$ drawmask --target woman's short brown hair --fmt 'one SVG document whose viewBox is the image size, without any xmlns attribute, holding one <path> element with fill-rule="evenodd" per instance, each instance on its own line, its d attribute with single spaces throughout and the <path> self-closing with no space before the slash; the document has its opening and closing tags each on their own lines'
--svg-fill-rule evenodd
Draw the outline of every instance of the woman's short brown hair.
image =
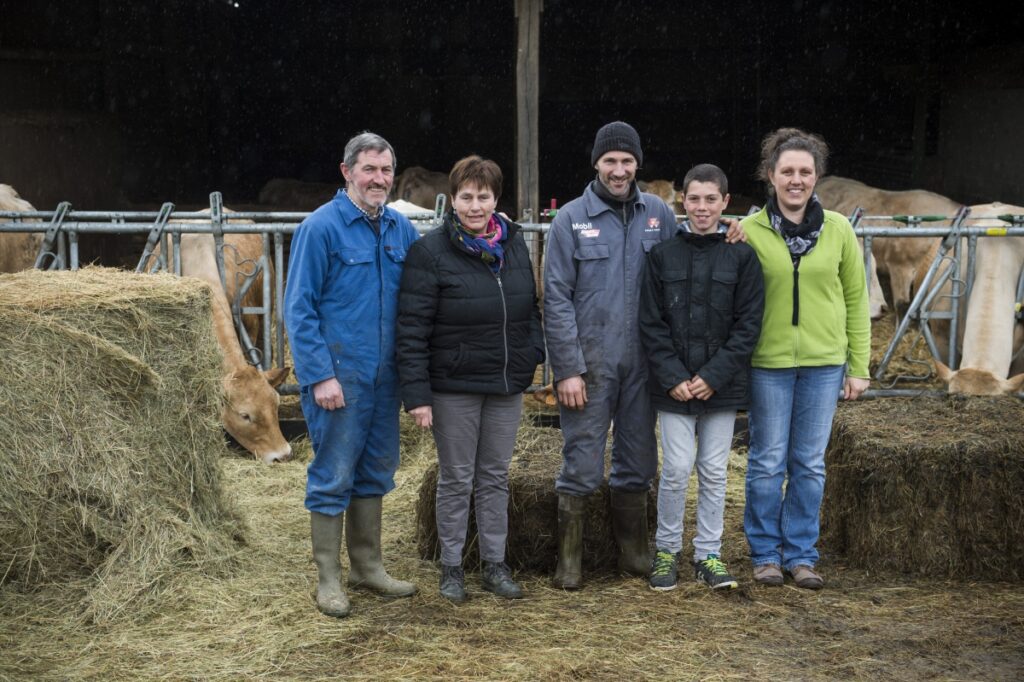
<svg viewBox="0 0 1024 682">
<path fill-rule="evenodd" d="M 491 190 L 496 200 L 501 196 L 503 177 L 502 172 L 497 164 L 491 160 L 485 159 L 477 155 L 470 155 L 456 162 L 449 175 L 450 193 L 453 198 L 461 187 L 467 184 L 472 184 L 482 189 L 485 188 Z"/>
</svg>

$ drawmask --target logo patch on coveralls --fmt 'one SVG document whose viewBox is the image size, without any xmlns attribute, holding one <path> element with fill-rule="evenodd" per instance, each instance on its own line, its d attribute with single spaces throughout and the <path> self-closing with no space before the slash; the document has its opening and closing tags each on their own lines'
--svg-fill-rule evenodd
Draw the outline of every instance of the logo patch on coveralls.
<svg viewBox="0 0 1024 682">
<path fill-rule="evenodd" d="M 653 217 L 648 219 L 647 225 L 649 230 L 658 229 L 660 226 L 660 219 L 656 218 L 657 217 Z"/>
<path fill-rule="evenodd" d="M 581 237 L 591 238 L 599 236 L 601 230 L 597 229 L 587 229 L 589 230 L 584 230 L 580 232 Z"/>
</svg>

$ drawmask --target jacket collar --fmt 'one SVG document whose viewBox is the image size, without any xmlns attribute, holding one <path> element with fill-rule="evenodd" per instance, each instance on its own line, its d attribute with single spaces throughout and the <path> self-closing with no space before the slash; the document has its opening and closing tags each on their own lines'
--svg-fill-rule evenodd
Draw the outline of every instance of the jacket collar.
<svg viewBox="0 0 1024 682">
<path fill-rule="evenodd" d="M 584 204 L 589 218 L 593 218 L 605 212 L 610 212 L 614 210 L 596 194 L 588 183 L 583 195 Z M 638 210 L 641 208 L 646 208 L 646 203 L 644 199 L 644 192 L 637 190 L 634 203 Z"/>
<path fill-rule="evenodd" d="M 505 227 L 507 231 L 504 241 L 508 241 L 521 229 L 520 225 L 502 216 L 501 214 L 495 213 L 496 217 Z M 455 228 L 453 222 L 450 209 L 445 215 L 441 226 L 444 231 L 450 234 Z"/>
<path fill-rule="evenodd" d="M 349 227 L 361 221 L 365 225 L 369 226 L 369 221 L 363 212 L 358 208 L 354 204 L 345 194 L 344 189 L 339 189 L 332 201 L 339 213 L 345 225 Z M 396 212 L 386 205 L 382 207 L 380 221 L 381 231 L 396 222 Z"/>
<path fill-rule="evenodd" d="M 761 208 L 758 212 L 749 217 L 752 223 L 757 225 L 760 227 L 765 228 L 774 232 L 771 226 L 767 210 L 767 206 Z"/>
</svg>

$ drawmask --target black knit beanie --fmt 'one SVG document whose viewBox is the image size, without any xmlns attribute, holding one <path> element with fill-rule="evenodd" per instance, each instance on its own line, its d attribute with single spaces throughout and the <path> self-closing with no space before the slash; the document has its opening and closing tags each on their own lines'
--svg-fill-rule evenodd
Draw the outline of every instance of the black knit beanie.
<svg viewBox="0 0 1024 682">
<path fill-rule="evenodd" d="M 602 126 L 596 134 L 591 157 L 591 164 L 596 165 L 597 161 L 606 153 L 613 151 L 622 151 L 630 153 L 636 158 L 638 166 L 642 166 L 643 158 L 639 135 L 633 127 L 625 122 L 615 121 Z"/>
</svg>

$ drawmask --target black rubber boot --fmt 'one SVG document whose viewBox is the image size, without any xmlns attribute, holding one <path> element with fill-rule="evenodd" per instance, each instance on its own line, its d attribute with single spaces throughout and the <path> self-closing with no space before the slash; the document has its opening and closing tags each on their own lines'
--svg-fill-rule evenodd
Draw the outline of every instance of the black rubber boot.
<svg viewBox="0 0 1024 682">
<path fill-rule="evenodd" d="M 622 572 L 638 576 L 648 576 L 652 563 L 652 558 L 648 536 L 647 513 L 647 492 L 628 492 L 611 489 L 611 510 L 613 533 L 620 550 L 618 568 Z"/>
<path fill-rule="evenodd" d="M 311 535 L 313 556 L 318 570 L 318 584 L 316 598 L 318 609 L 325 615 L 338 618 L 347 616 L 350 612 L 350 603 L 341 585 L 341 573 L 340 550 L 344 518 L 344 514 L 332 516 L 311 512 Z"/>
<path fill-rule="evenodd" d="M 554 586 L 569 590 L 578 590 L 582 584 L 582 572 L 581 563 L 582 559 L 584 516 L 586 507 L 586 498 L 559 493 L 558 498 L 558 562 L 553 581 Z"/>
</svg>

